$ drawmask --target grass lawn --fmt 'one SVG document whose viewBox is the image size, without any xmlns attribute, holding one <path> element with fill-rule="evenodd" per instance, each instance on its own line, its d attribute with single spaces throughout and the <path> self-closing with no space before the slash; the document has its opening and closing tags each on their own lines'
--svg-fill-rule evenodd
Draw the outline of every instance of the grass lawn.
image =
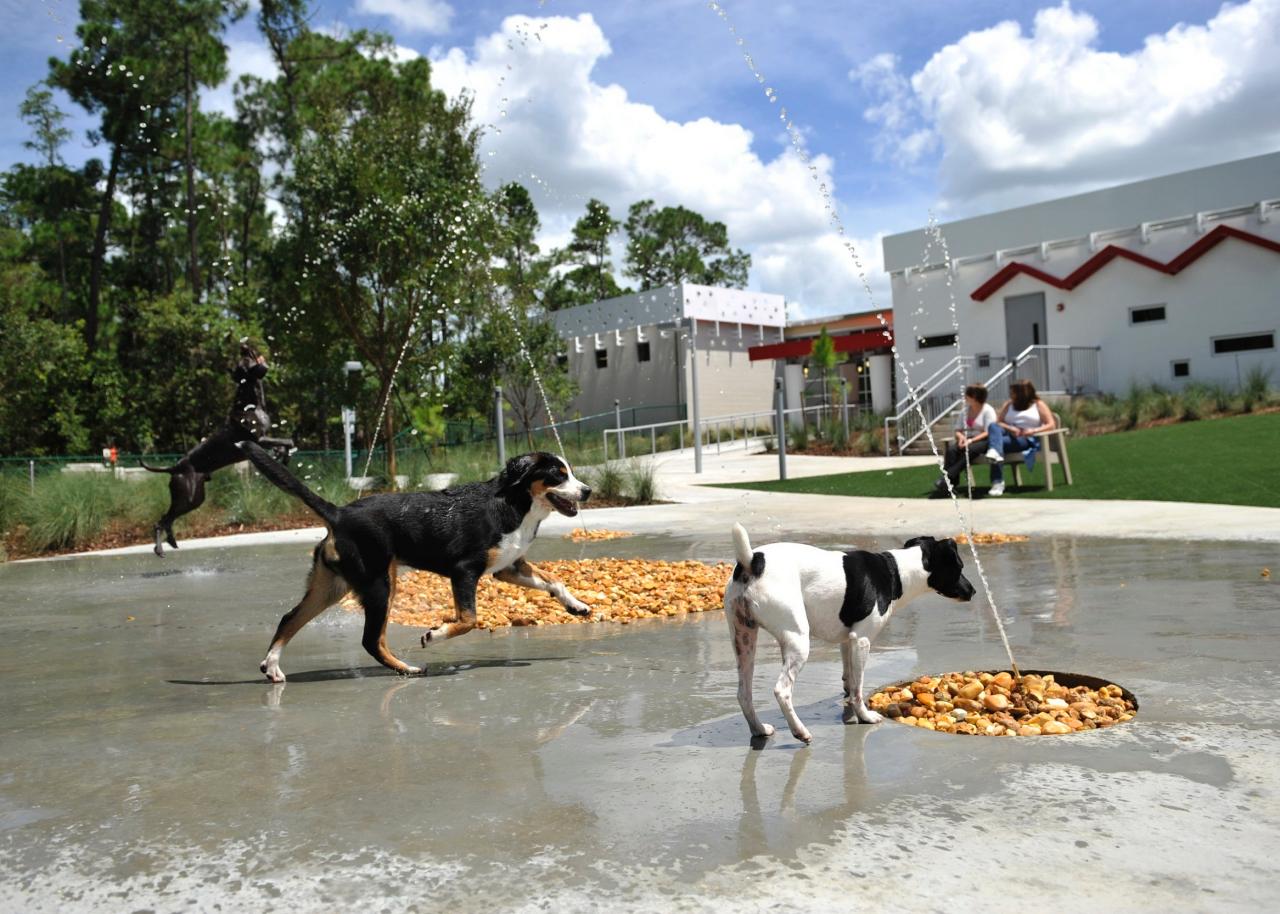
<svg viewBox="0 0 1280 914">
<path fill-rule="evenodd" d="M 1014 487 L 1012 468 L 1005 469 L 1006 497 L 1178 501 L 1280 507 L 1280 413 L 1210 419 L 1078 439 L 1069 439 L 1068 446 L 1075 484 L 1067 487 L 1060 468 L 1055 468 L 1055 488 L 1051 493 L 1044 488 L 1044 461 L 1038 459 L 1034 473 L 1023 472 L 1024 487 Z M 736 484 L 727 487 L 769 491 L 877 497 L 926 497 L 940 472 L 935 466 L 877 470 L 791 480 Z M 990 470 L 980 466 L 974 470 L 977 497 L 986 497 Z M 964 494 L 963 473 L 959 493 Z"/>
</svg>

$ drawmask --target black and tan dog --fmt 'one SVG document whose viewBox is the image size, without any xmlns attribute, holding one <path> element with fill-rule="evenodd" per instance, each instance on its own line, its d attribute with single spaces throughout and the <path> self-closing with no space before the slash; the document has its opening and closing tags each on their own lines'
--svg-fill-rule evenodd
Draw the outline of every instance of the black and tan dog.
<svg viewBox="0 0 1280 914">
<path fill-rule="evenodd" d="M 435 492 L 388 493 L 364 497 L 339 508 L 316 494 L 251 441 L 238 445 L 269 481 L 303 501 L 329 527 L 327 536 L 316 546 L 304 597 L 280 622 L 260 669 L 273 683 L 286 680 L 279 663 L 282 650 L 304 625 L 353 591 L 365 611 L 363 646 L 381 664 L 406 675 L 422 672 L 393 656 L 386 643 L 385 632 L 399 563 L 445 576 L 451 581 L 457 620 L 424 633 L 421 644 L 457 637 L 476 627 L 476 586 L 484 575 L 493 574 L 499 581 L 549 592 L 572 614 L 586 616 L 591 610 L 570 594 L 564 585 L 537 571 L 524 558 L 543 520 L 554 512 L 573 517 L 592 490 L 575 477 L 566 462 L 550 453 L 531 453 L 512 459 L 494 479 Z"/>
<path fill-rule="evenodd" d="M 152 472 L 169 474 L 170 507 L 154 526 L 155 554 L 163 556 L 163 541 L 176 549 L 178 545 L 173 530 L 174 520 L 201 507 L 205 499 L 205 485 L 215 471 L 246 459 L 236 443 L 249 440 L 258 441 L 272 448 L 275 453 L 286 460 L 293 449 L 291 440 L 263 437 L 270 426 L 270 418 L 265 409 L 265 400 L 262 380 L 269 369 L 265 360 L 246 340 L 241 340 L 239 359 L 231 371 L 237 390 L 225 425 L 195 446 L 173 466 L 157 467 L 140 460 L 142 467 Z"/>
</svg>

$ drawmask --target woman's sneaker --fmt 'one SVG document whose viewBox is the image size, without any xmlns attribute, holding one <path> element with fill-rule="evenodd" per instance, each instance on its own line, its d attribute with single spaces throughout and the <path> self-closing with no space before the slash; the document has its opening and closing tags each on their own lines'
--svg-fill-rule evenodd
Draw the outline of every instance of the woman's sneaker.
<svg viewBox="0 0 1280 914">
<path fill-rule="evenodd" d="M 1002 481 L 992 483 L 988 494 L 992 497 L 1001 497 L 1005 492 L 1005 483 Z"/>
<path fill-rule="evenodd" d="M 986 452 L 985 457 L 991 463 L 1003 463 L 1003 454 L 997 451 L 994 447 L 990 447 Z"/>
</svg>

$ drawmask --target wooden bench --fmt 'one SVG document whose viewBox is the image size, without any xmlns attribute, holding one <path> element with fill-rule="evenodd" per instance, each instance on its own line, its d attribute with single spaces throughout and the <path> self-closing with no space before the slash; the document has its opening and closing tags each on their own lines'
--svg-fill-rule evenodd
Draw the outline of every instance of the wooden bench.
<svg viewBox="0 0 1280 914">
<path fill-rule="evenodd" d="M 1067 439 L 1071 431 L 1062 426 L 1060 417 L 1054 412 L 1056 426 L 1054 430 L 1023 437 L 1035 437 L 1041 439 L 1041 445 L 1037 458 L 1045 467 L 1047 490 L 1052 491 L 1054 487 L 1054 482 L 1052 469 L 1055 464 L 1061 464 L 1066 485 L 1074 484 L 1067 449 Z M 1011 452 L 1004 455 L 1004 465 L 1013 469 L 1014 485 L 1022 486 L 1021 470 L 1025 463 L 1023 452 Z M 971 489 L 975 486 L 972 467 L 990 464 L 985 454 L 971 460 L 968 470 L 968 483 Z"/>
</svg>

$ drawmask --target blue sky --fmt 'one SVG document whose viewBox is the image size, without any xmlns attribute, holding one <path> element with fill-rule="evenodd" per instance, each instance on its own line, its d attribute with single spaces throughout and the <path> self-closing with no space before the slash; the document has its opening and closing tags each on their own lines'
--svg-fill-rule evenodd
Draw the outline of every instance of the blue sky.
<svg viewBox="0 0 1280 914">
<path fill-rule="evenodd" d="M 837 203 L 840 217 L 874 272 L 881 235 L 919 227 L 933 209 L 943 220 L 1279 149 L 1280 121 L 1274 99 L 1280 87 L 1280 0 L 1225 4 L 1201 0 L 1032 2 L 985 0 L 777 2 L 720 0 L 780 103 L 769 103 L 721 19 L 701 0 L 594 1 L 580 0 L 323 0 L 314 4 L 316 28 L 379 28 L 406 50 L 436 60 L 438 82 L 449 91 L 474 90 L 478 119 L 488 125 L 484 159 L 491 182 L 516 178 L 531 186 L 541 207 L 547 244 L 562 241 L 588 196 L 602 197 L 619 213 L 641 197 L 689 206 L 728 223 L 732 240 L 755 256 L 752 286 L 786 294 L 801 315 L 857 310 L 868 304 L 826 218 L 817 188 L 792 151 L 776 114 L 784 104 Z M 76 21 L 75 0 L 0 0 L 5 53 L 0 60 L 0 164 L 30 159 L 17 109 L 25 88 L 45 76 L 49 54 L 66 54 Z M 269 59 L 249 18 L 228 32 L 232 68 L 240 72 L 269 73 Z M 93 120 L 78 112 L 68 161 L 91 155 L 83 136 Z M 230 105 L 226 89 L 204 99 L 211 108 Z M 885 298 L 884 277 L 873 276 L 875 294 Z"/>
</svg>

